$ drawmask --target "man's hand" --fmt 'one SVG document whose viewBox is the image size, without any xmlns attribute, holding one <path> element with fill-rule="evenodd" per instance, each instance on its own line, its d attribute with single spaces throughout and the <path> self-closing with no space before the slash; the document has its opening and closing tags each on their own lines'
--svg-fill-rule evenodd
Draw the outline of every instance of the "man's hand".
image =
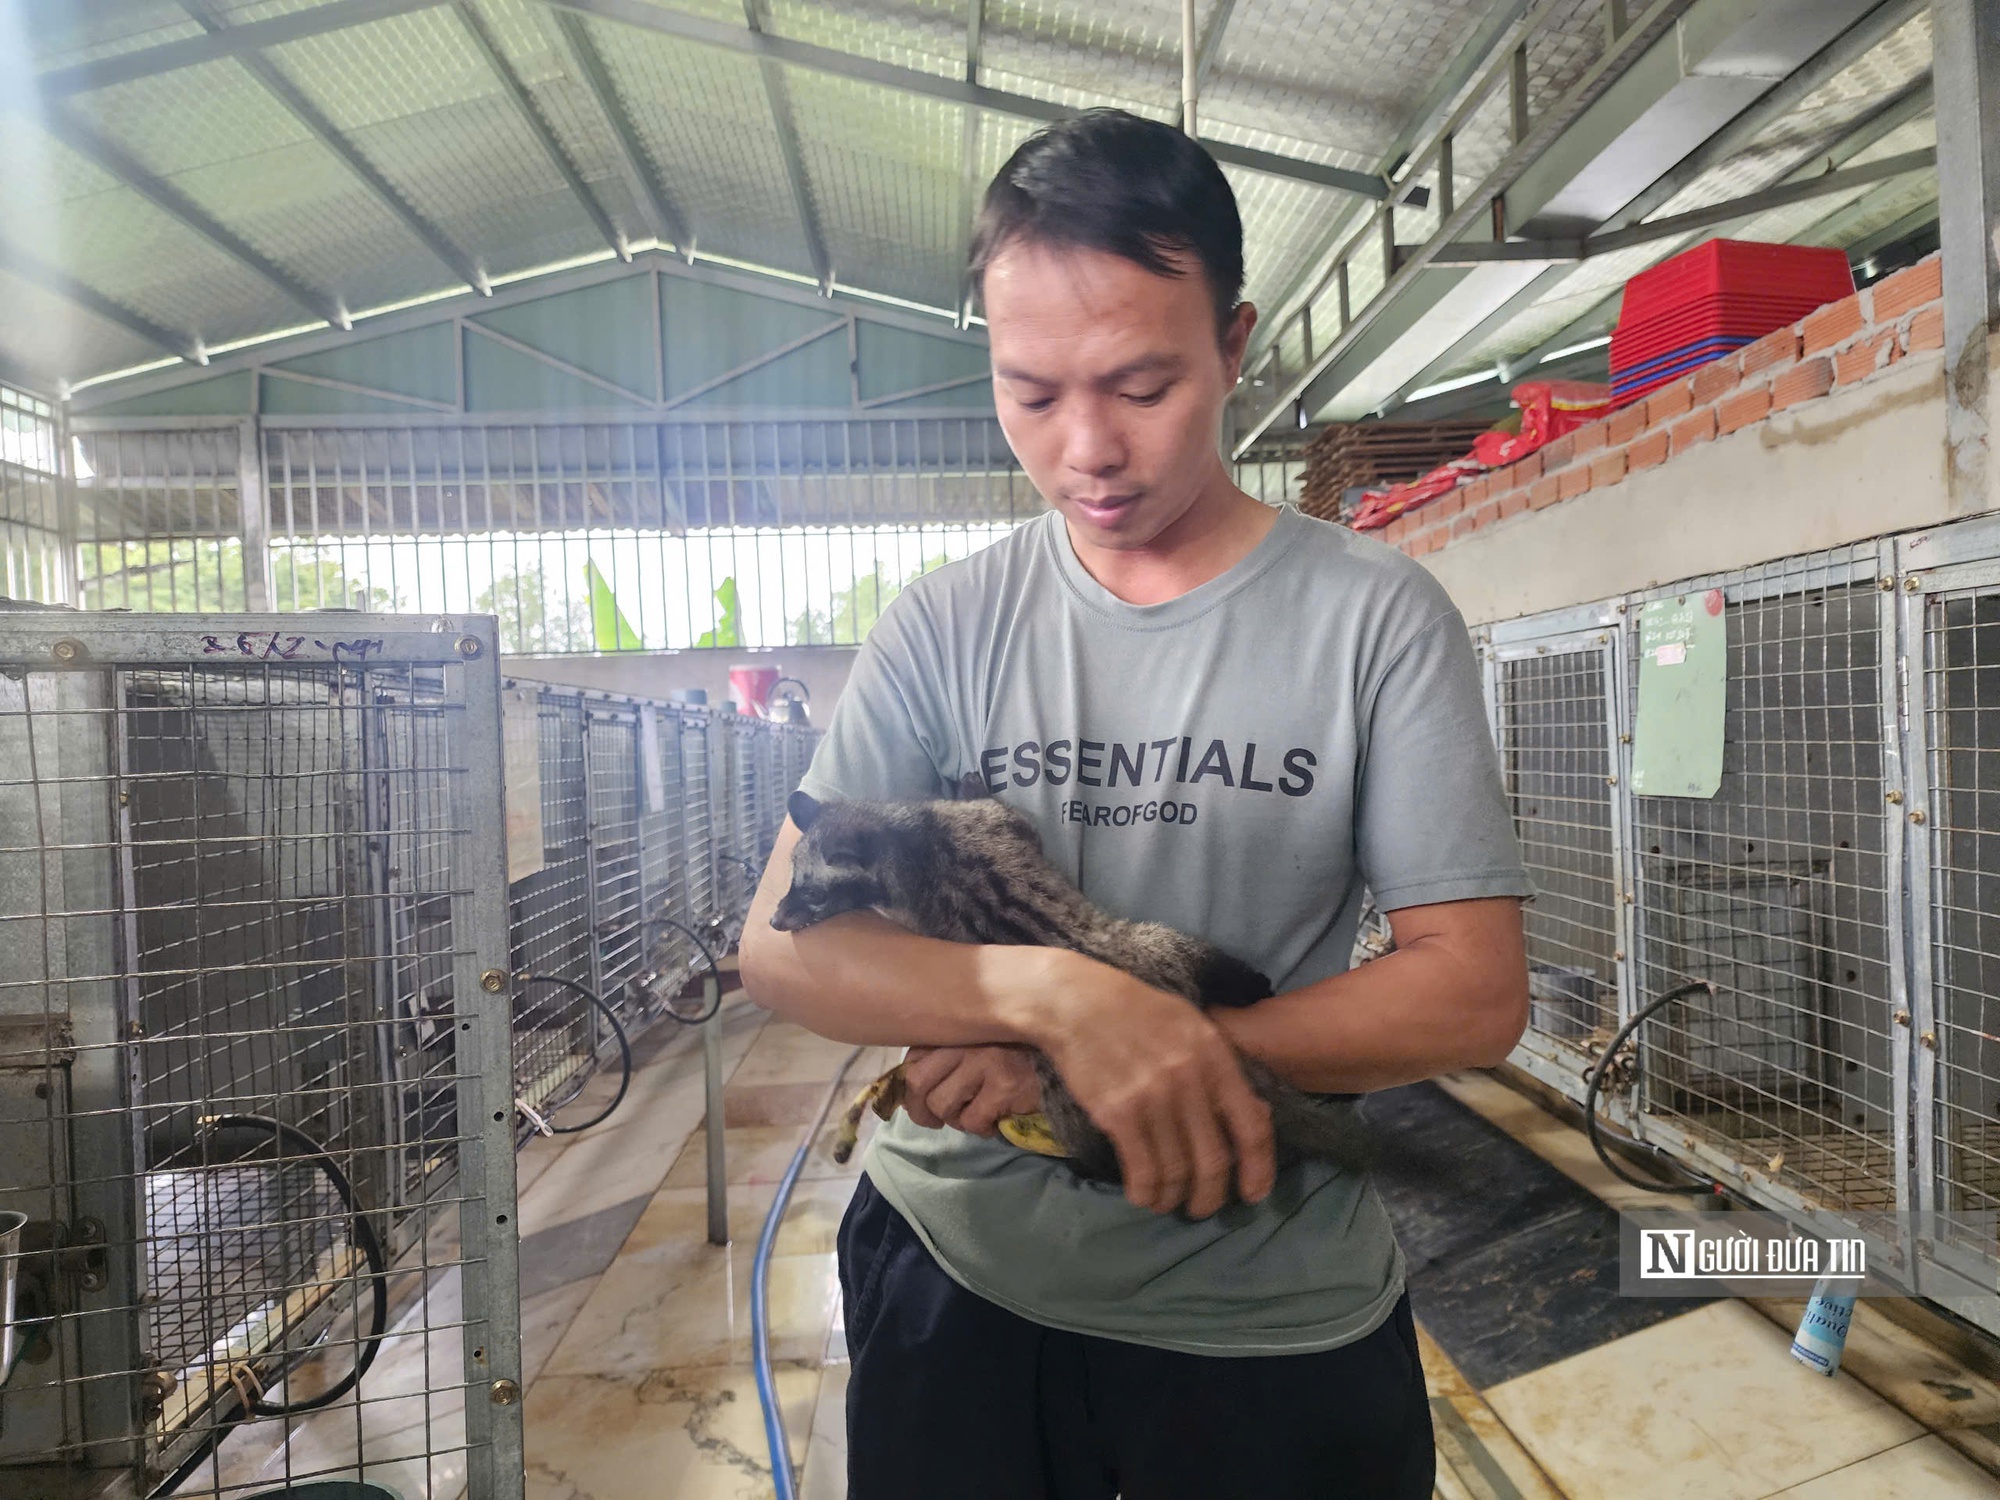
<svg viewBox="0 0 2000 1500">
<path fill-rule="evenodd" d="M 1212 1021 L 1186 999 L 1154 988 L 1114 968 L 1076 954 L 1075 965 L 1038 1011 L 1031 1032 L 1081 1106 L 1111 1139 L 1118 1153 L 1129 1202 L 1164 1214 L 1182 1206 L 1194 1218 L 1208 1217 L 1229 1201 L 1232 1167 L 1241 1198 L 1256 1203 L 1268 1194 L 1276 1177 L 1269 1109 L 1244 1079 L 1237 1052 Z"/>
<path fill-rule="evenodd" d="M 911 1047 L 903 1065 L 906 1087 L 904 1108 L 915 1123 L 930 1128 L 946 1126 L 989 1138 L 997 1134 L 997 1121 L 1007 1115 L 1032 1112 L 1041 1109 L 1041 1087 L 1028 1050 L 1011 1045 Z"/>
</svg>

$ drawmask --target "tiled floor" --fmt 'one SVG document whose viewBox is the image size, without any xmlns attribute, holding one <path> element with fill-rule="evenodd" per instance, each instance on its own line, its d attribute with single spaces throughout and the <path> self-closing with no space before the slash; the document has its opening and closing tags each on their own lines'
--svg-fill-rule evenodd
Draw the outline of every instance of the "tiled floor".
<svg viewBox="0 0 2000 1500">
<path fill-rule="evenodd" d="M 749 1273 L 753 1249 L 779 1179 L 848 1050 L 768 1017 L 737 996 L 723 1014 L 724 1116 L 731 1244 L 707 1245 L 702 1054 L 695 1034 L 664 1026 L 641 1040 L 631 1094 L 609 1122 L 582 1136 L 531 1141 L 520 1161 L 528 1494 L 531 1500 L 758 1500 L 774 1494 L 749 1356 Z M 1438 1500 L 1758 1500 L 1932 1500 L 2000 1496 L 2000 1482 L 1964 1455 L 1990 1463 L 2000 1434 L 2000 1391 L 1862 1303 L 1841 1374 L 1830 1381 L 1802 1369 L 1786 1352 L 1798 1304 L 1715 1301 L 1643 1326 L 1608 1326 L 1602 1342 L 1570 1340 L 1542 1361 L 1514 1362 L 1479 1390 L 1434 1337 L 1463 1338 L 1459 1325 L 1429 1329 L 1418 1328 L 1438 1441 Z M 834 1260 L 834 1235 L 860 1163 L 833 1164 L 822 1131 L 797 1189 L 772 1262 L 770 1310 L 776 1378 L 804 1500 L 841 1500 L 845 1494 L 843 1408 L 847 1369 Z M 1613 1206 L 1636 1199 L 1604 1171 L 1579 1133 L 1484 1074 L 1441 1080 L 1451 1100 Z M 369 1379 L 372 1425 L 424 1420 L 393 1397 L 424 1357 L 422 1338 L 382 1360 Z M 410 1499 L 451 1500 L 458 1487 L 449 1466 L 388 1476 Z M 291 1433 L 294 1456 L 330 1457 L 347 1438 L 335 1423 L 315 1420 Z M 232 1479 L 275 1471 L 245 1443 L 231 1457 Z M 455 1287 L 448 1278 L 432 1293 L 431 1327 L 449 1325 Z M 892 1053 L 869 1051 L 850 1070 L 852 1088 L 889 1064 Z M 1406 1245 L 1447 1244 L 1455 1232 L 1442 1223 L 1406 1237 Z M 1561 1196 L 1542 1183 L 1524 1212 Z M 430 1414 L 434 1425 L 462 1420 L 456 1411 Z"/>
</svg>

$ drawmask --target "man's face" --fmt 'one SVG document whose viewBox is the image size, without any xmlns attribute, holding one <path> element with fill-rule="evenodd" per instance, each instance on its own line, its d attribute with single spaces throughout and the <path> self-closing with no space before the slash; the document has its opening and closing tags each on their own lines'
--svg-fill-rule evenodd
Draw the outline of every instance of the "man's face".
<svg viewBox="0 0 2000 1500">
<path fill-rule="evenodd" d="M 1222 407 L 1233 386 L 1255 311 L 1241 306 L 1225 337 L 1218 340 L 1212 294 L 1198 264 L 1189 259 L 1179 276 L 1158 276 L 1121 257 L 1087 249 L 1059 248 L 1017 239 L 1003 246 L 984 270 L 983 288 L 999 420 L 1016 455 L 1040 493 L 1064 515 L 1078 543 L 1119 551 L 1146 548 L 1192 508 L 1220 475 L 1217 441 Z"/>
</svg>

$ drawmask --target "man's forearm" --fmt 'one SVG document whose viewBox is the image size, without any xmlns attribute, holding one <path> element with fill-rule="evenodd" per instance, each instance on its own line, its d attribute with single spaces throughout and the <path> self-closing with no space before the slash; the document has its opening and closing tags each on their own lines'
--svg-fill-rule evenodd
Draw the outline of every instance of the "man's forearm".
<svg viewBox="0 0 2000 1500">
<path fill-rule="evenodd" d="M 746 989 L 753 1000 L 820 1035 L 857 1044 L 906 1046 L 1028 1042 L 1038 994 L 1046 994 L 1055 980 L 1052 959 L 1072 957 L 1053 950 L 960 944 L 917 936 L 871 912 L 850 912 L 798 933 L 777 933 L 753 910 L 739 952 Z"/>
<path fill-rule="evenodd" d="M 1209 1012 L 1240 1050 L 1262 1061 L 1294 1086 L 1316 1092 L 1363 1093 L 1398 1086 L 1464 1068 L 1492 1066 L 1503 1060 L 1526 1027 L 1525 990 L 1508 965 L 1473 962 L 1443 946 L 1419 942 L 1355 969 L 1274 997 L 1243 1010 Z"/>
</svg>

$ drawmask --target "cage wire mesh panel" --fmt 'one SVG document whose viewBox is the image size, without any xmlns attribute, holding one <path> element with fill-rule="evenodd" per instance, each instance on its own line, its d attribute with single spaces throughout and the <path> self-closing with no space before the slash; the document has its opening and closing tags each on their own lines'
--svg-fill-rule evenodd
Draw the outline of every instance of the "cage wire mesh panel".
<svg viewBox="0 0 2000 1500">
<path fill-rule="evenodd" d="M 64 530 L 60 429 L 52 405 L 0 383 L 0 598 L 50 603 L 70 601 L 70 574 Z"/>
<path fill-rule="evenodd" d="M 304 424 L 264 418 L 261 450 L 270 539 L 272 603 L 282 610 L 332 606 L 495 613 L 505 649 L 524 652 L 858 643 L 888 600 L 916 575 L 978 549 L 1041 509 L 991 416 L 934 416 L 777 421 L 697 419 L 560 423 L 459 422 Z M 102 433 L 127 445 L 164 434 Z"/>
<path fill-rule="evenodd" d="M 519 1415 L 491 1405 L 490 1382 L 519 1377 L 517 1277 L 511 1226 L 514 1182 L 507 1121 L 507 1018 L 480 980 L 504 948 L 491 635 L 380 619 L 332 634 L 288 632 L 277 619 L 17 614 L 0 615 L 0 1206 L 27 1213 L 21 1313 L 26 1352 L 1 1392 L 0 1491 L 38 1496 L 239 1494 L 319 1477 L 366 1475 L 413 1498 L 520 1494 Z"/>
<path fill-rule="evenodd" d="M 640 957 L 643 898 L 640 837 L 641 799 L 638 707 L 593 699 L 585 717 L 588 751 L 587 794 L 594 926 L 598 959 L 597 990 L 608 999 L 634 974 Z"/>
<path fill-rule="evenodd" d="M 1929 1129 L 1932 1137 L 1931 1200 L 1939 1216 L 1940 1237 L 1991 1262 L 2000 1248 L 1965 1218 L 2000 1211 L 2000 586 L 1990 582 L 1932 592 L 1922 603 L 1922 724 L 1927 743 L 1930 903 L 1927 941 L 1930 981 L 1928 1033 L 1935 1037 L 1932 1079 Z"/>
<path fill-rule="evenodd" d="M 544 848 L 540 870 L 510 884 L 510 929 L 515 974 L 556 976 L 601 993 L 593 932 L 585 709 L 581 692 L 543 687 L 538 692 L 541 823 Z M 517 1099 L 538 1111 L 574 1087 L 593 1064 L 597 1024 L 589 1007 L 560 985 L 522 985 L 517 992 L 514 1025 Z"/>
<path fill-rule="evenodd" d="M 1590 1042 L 1600 1047 L 1619 1024 L 1616 902 L 1619 898 L 1614 831 L 1613 687 L 1607 635 L 1594 632 L 1582 639 L 1507 650 L 1496 663 L 1497 726 L 1504 778 L 1523 858 L 1537 897 L 1523 909 L 1529 962 L 1530 1027 L 1543 1037 L 1575 1046 Z"/>
<path fill-rule="evenodd" d="M 1786 561 L 1646 596 L 1678 598 L 1719 587 L 1729 636 L 1722 783 L 1714 798 L 1634 797 L 1638 1003 L 1692 981 L 1708 981 L 1715 993 L 1670 1005 L 1646 1029 L 1646 1093 L 1650 1108 L 1821 1206 L 1855 1211 L 1893 1208 L 1896 1196 L 1890 913 L 1881 663 L 1885 626 L 1873 544 Z M 1634 698 L 1639 665 L 1632 631 Z"/>
</svg>

